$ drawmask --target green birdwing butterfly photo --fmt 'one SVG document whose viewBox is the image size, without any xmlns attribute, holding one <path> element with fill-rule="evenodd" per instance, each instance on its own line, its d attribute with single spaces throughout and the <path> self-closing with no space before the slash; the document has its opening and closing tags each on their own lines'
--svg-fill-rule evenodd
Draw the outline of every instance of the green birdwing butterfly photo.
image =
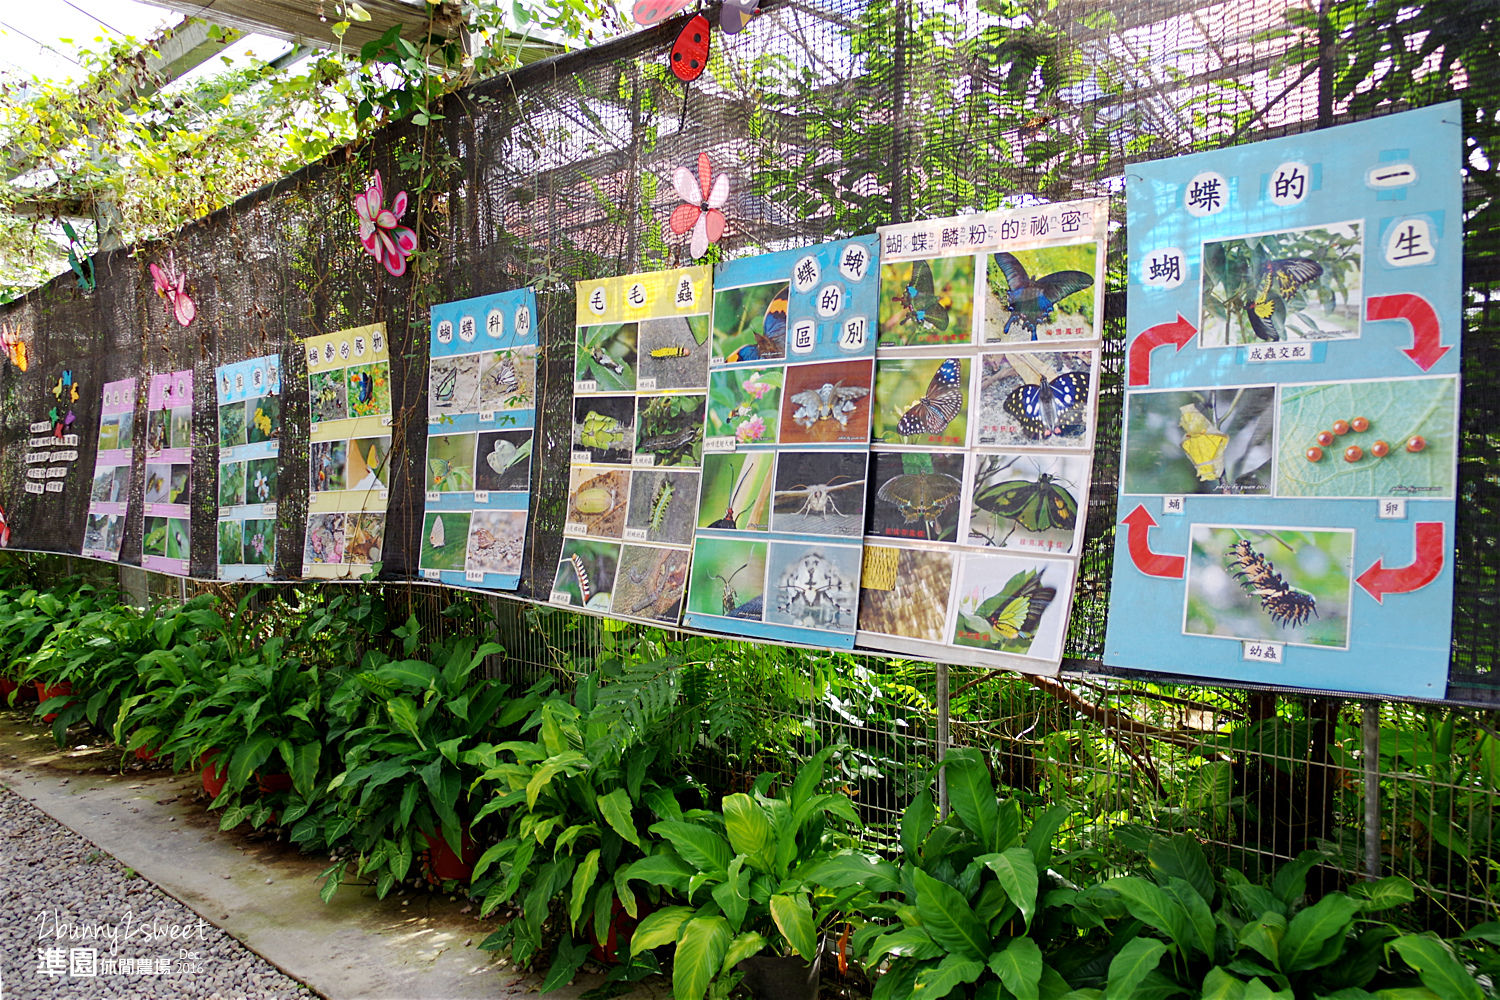
<svg viewBox="0 0 1500 1000">
<path fill-rule="evenodd" d="M 975 494 L 974 502 L 977 507 L 1013 521 L 1028 532 L 1040 532 L 1057 528 L 1071 530 L 1077 523 L 1078 503 L 1073 494 L 1060 484 L 1061 480 L 1048 473 L 1040 473 L 1036 481 L 1012 480 L 986 487 Z"/>
<path fill-rule="evenodd" d="M 1043 569 L 1030 569 L 1014 574 L 999 592 L 980 603 L 972 613 L 960 612 L 957 642 L 962 645 L 999 647 L 1005 651 L 1023 653 L 1028 651 L 1039 627 L 1042 617 L 1057 595 L 1056 587 L 1042 585 Z"/>
<path fill-rule="evenodd" d="M 989 455 L 980 457 L 972 488 L 972 508 L 966 534 L 968 544 L 1002 548 L 1026 547 L 1035 550 L 1068 551 L 1077 544 L 1080 502 L 1088 495 L 1078 485 L 1087 483 L 1087 465 L 1070 456 L 1026 459 L 1027 468 L 1017 466 L 1019 456 Z"/>
</svg>

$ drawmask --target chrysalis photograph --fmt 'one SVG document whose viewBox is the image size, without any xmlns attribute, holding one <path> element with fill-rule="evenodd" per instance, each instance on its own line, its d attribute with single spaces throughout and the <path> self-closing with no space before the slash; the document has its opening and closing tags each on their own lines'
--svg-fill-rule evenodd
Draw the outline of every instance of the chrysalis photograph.
<svg viewBox="0 0 1500 1000">
<path fill-rule="evenodd" d="M 1133 495 L 1183 495 L 1204 494 L 1270 496 L 1273 482 L 1273 446 L 1276 428 L 1276 387 L 1268 385 L 1126 393 L 1122 492 Z"/>
</svg>

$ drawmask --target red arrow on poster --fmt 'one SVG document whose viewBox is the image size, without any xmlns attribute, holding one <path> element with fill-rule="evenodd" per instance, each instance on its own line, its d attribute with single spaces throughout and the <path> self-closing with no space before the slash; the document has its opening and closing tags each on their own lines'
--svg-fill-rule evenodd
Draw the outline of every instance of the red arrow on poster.
<svg viewBox="0 0 1500 1000">
<path fill-rule="evenodd" d="M 1379 558 L 1357 578 L 1356 582 L 1379 603 L 1383 603 L 1383 595 L 1390 593 L 1410 593 L 1434 582 L 1444 564 L 1444 525 L 1440 522 L 1417 522 L 1415 526 L 1415 559 L 1409 566 L 1386 570 Z"/>
<path fill-rule="evenodd" d="M 1120 522 L 1127 527 L 1127 541 L 1130 558 L 1137 569 L 1144 574 L 1150 576 L 1181 579 L 1184 575 L 1185 557 L 1151 552 L 1149 545 L 1148 531 L 1157 524 L 1144 505 L 1139 505 Z"/>
<path fill-rule="evenodd" d="M 1197 334 L 1197 329 L 1179 313 L 1175 321 L 1155 325 L 1145 330 L 1131 343 L 1128 354 L 1129 386 L 1149 385 L 1150 380 L 1150 354 L 1157 347 L 1172 343 L 1179 351 Z"/>
<path fill-rule="evenodd" d="M 1452 348 L 1441 344 L 1441 326 L 1437 314 L 1429 302 L 1420 295 L 1403 293 L 1370 297 L 1366 303 L 1366 318 L 1371 321 L 1398 319 L 1407 321 L 1413 329 L 1413 346 L 1402 350 L 1423 372 L 1427 371 Z"/>
</svg>

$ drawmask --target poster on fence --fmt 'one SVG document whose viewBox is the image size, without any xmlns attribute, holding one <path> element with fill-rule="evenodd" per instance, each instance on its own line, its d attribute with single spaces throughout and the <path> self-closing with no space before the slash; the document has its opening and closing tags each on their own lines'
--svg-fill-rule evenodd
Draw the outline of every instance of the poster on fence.
<svg viewBox="0 0 1500 1000">
<path fill-rule="evenodd" d="M 869 497 L 859 611 L 860 647 L 939 657 L 949 662 L 1054 673 L 1062 658 L 1078 565 L 1093 462 L 1108 203 L 1102 198 L 881 228 L 881 282 Z"/>
<path fill-rule="evenodd" d="M 846 649 L 853 647 L 862 551 L 879 285 L 876 237 L 869 236 L 735 260 L 718 266 L 715 272 L 701 498 L 698 504 L 685 620 L 695 628 Z"/>
<path fill-rule="evenodd" d="M 219 495 L 217 531 L 218 578 L 225 580 L 267 579 L 273 575 L 276 562 L 276 534 L 279 452 L 283 418 L 281 410 L 281 360 L 279 355 L 270 355 L 218 367 L 216 371 L 217 424 L 219 439 Z"/>
<path fill-rule="evenodd" d="M 86 557 L 109 561 L 119 561 L 127 515 L 133 466 L 134 422 L 137 398 L 136 394 L 137 380 L 132 378 L 104 384 L 94 473 L 81 554 Z"/>
<path fill-rule="evenodd" d="M 578 282 L 574 392 L 563 546 L 551 592 L 552 602 L 654 623 L 677 624 L 681 618 L 701 477 L 705 406 L 707 401 L 712 271 L 707 265 Z"/>
<path fill-rule="evenodd" d="M 193 371 L 186 370 L 152 375 L 148 384 L 145 437 L 144 514 L 142 568 L 149 570 L 183 576 L 190 572 L 190 512 L 191 488 Z"/>
<path fill-rule="evenodd" d="M 1214 152 L 1134 165 L 1127 175 L 1129 290 L 1126 392 L 1114 569 L 1106 647 L 1108 665 L 1170 674 L 1345 692 L 1440 698 L 1445 694 L 1452 613 L 1452 550 L 1458 438 L 1462 233 L 1460 108 L 1453 102 L 1375 120 Z"/>
<path fill-rule="evenodd" d="M 454 585 L 511 590 L 519 584 L 527 525 L 534 447 L 538 334 L 535 291 L 529 288 L 434 305 L 431 311 L 427 449 L 425 459 L 425 512 L 418 568 L 424 578 Z"/>
<path fill-rule="evenodd" d="M 392 413 L 390 368 L 385 324 L 378 324 L 307 338 L 310 421 L 308 514 L 303 559 L 303 577 L 356 580 L 371 572 L 383 549 L 389 488 Z"/>
</svg>

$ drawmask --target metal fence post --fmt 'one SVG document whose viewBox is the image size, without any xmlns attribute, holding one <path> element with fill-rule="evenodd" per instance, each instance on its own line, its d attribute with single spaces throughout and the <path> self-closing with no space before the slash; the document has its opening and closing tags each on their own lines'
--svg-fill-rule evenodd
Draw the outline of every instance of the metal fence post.
<svg viewBox="0 0 1500 1000">
<path fill-rule="evenodd" d="M 1364 865 L 1366 877 L 1372 880 L 1380 878 L 1381 813 L 1380 808 L 1380 763 L 1379 759 L 1380 727 L 1379 702 L 1367 701 L 1363 705 L 1362 725 L 1364 785 Z"/>
</svg>

